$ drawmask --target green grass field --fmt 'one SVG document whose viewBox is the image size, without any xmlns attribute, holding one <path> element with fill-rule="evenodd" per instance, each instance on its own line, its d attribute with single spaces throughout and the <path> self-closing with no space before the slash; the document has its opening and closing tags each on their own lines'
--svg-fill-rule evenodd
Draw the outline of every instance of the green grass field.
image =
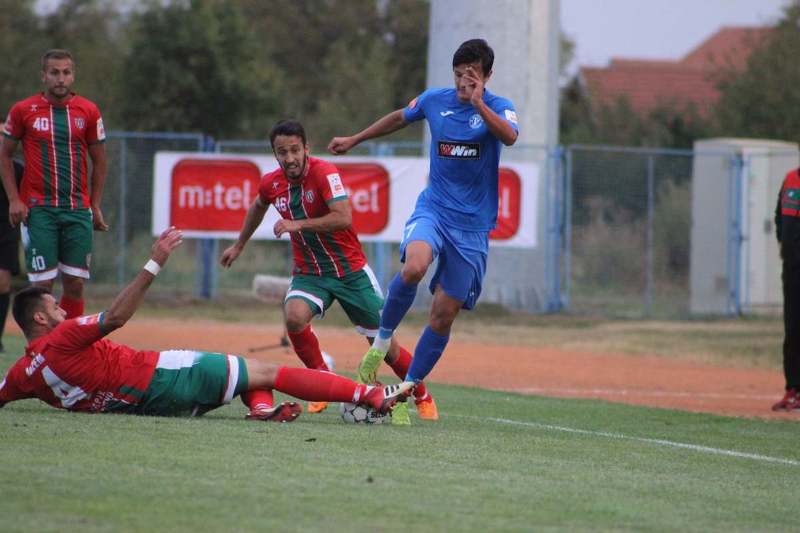
<svg viewBox="0 0 800 533">
<path fill-rule="evenodd" d="M 247 531 L 595 531 L 599 530 L 786 531 L 799 528 L 793 490 L 800 471 L 797 423 L 741 419 L 636 407 L 586 400 L 561 400 L 434 384 L 442 416 L 438 423 L 418 423 L 409 428 L 344 425 L 334 409 L 284 425 L 243 421 L 244 407 L 237 401 L 198 420 L 76 414 L 52 409 L 35 400 L 16 402 L 0 410 L 0 531 Z M 6 337 L 10 354 L 20 352 L 20 338 Z M 2 372 L 12 363 L 12 356 L 0 355 Z"/>
</svg>

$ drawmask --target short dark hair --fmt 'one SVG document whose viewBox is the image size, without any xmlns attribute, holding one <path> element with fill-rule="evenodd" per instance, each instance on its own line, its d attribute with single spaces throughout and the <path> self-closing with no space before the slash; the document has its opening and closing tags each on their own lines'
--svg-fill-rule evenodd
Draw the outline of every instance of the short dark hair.
<svg viewBox="0 0 800 533">
<path fill-rule="evenodd" d="M 280 120 L 274 125 L 269 134 L 270 144 L 274 146 L 274 140 L 278 135 L 289 136 L 297 136 L 301 138 L 304 146 L 307 145 L 307 140 L 304 128 L 299 121 L 290 119 L 286 120 Z"/>
<path fill-rule="evenodd" d="M 47 288 L 39 286 L 30 286 L 21 290 L 14 296 L 12 312 L 15 321 L 26 336 L 30 334 L 33 324 L 33 317 L 34 313 L 40 310 L 42 305 L 43 295 L 52 293 Z"/>
<path fill-rule="evenodd" d="M 469 64 L 480 61 L 484 76 L 488 75 L 493 66 L 494 56 L 494 52 L 485 39 L 472 39 L 464 42 L 458 48 L 453 57 L 453 68 L 459 65 Z"/>
<path fill-rule="evenodd" d="M 64 49 L 50 49 L 43 54 L 41 58 L 41 65 L 42 71 L 46 71 L 48 60 L 53 59 L 69 59 L 72 63 L 74 68 L 75 63 L 74 59 L 71 53 Z"/>
</svg>

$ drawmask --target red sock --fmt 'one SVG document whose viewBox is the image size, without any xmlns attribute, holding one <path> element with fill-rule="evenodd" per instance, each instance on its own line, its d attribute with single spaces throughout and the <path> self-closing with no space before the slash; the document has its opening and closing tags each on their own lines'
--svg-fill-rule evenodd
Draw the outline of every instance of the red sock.
<svg viewBox="0 0 800 533">
<path fill-rule="evenodd" d="M 329 370 L 323 359 L 318 339 L 313 330 L 310 323 L 306 328 L 297 333 L 287 332 L 296 353 L 307 368 L 321 370 Z"/>
<path fill-rule="evenodd" d="M 84 299 L 71 299 L 66 297 L 62 295 L 62 297 L 59 303 L 60 307 L 66 311 L 66 318 L 68 319 L 77 317 L 83 315 L 84 311 Z"/>
<path fill-rule="evenodd" d="M 401 380 L 405 379 L 413 356 L 403 347 L 399 345 L 399 353 L 394 362 L 390 364 L 390 366 L 394 372 Z M 426 399 L 428 395 L 424 382 L 420 382 L 416 387 L 414 391 L 414 397 L 418 400 Z"/>
<path fill-rule="evenodd" d="M 244 392 L 241 396 L 241 400 L 246 406 L 252 410 L 259 406 L 264 405 L 268 407 L 273 407 L 274 403 L 274 399 L 272 390 L 266 389 L 258 389 Z"/>
<path fill-rule="evenodd" d="M 316 370 L 299 368 L 281 367 L 276 374 L 274 389 L 300 399 L 311 401 L 323 401 L 352 402 L 357 392 L 359 396 L 363 396 L 367 386 L 358 384 L 348 378 L 327 372 L 321 372 Z"/>
</svg>

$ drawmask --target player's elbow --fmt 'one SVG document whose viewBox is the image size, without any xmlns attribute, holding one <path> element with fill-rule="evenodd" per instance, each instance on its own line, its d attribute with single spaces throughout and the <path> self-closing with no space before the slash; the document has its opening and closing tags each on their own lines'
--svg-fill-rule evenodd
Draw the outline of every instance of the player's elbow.
<svg viewBox="0 0 800 533">
<path fill-rule="evenodd" d="M 505 146 L 511 146 L 515 144 L 517 140 L 518 136 L 518 132 L 514 131 L 510 134 L 505 136 L 504 137 L 501 141 Z"/>
<path fill-rule="evenodd" d="M 112 310 L 108 310 L 103 314 L 102 325 L 103 328 L 106 332 L 118 329 L 125 325 L 129 317 L 121 316 L 117 314 Z"/>
</svg>

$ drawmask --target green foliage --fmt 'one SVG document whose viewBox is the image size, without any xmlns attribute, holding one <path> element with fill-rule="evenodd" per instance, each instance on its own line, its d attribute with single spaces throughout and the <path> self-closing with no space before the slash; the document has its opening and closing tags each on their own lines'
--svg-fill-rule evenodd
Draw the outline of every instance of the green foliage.
<svg viewBox="0 0 800 533">
<path fill-rule="evenodd" d="M 800 137 L 800 62 L 796 61 L 800 53 L 800 2 L 795 0 L 785 7 L 784 15 L 764 44 L 754 51 L 748 61 L 745 71 L 740 73 L 730 70 L 722 75 L 719 85 L 721 97 L 716 108 L 716 116 L 722 130 L 726 135 L 790 140 L 797 141 Z"/>
<path fill-rule="evenodd" d="M 40 21 L 33 10 L 35 0 L 0 0 L 0 50 L 4 51 L 0 67 L 0 113 L 5 114 L 15 102 L 32 94 L 41 86 L 40 75 L 40 57 L 48 45 L 44 35 L 40 28 Z"/>
<path fill-rule="evenodd" d="M 221 1 L 187 1 L 162 5 L 152 1 L 144 11 L 133 17 L 131 53 L 123 61 L 124 81 L 122 85 L 122 118 L 127 129 L 166 131 L 198 131 L 217 136 L 229 136 L 238 132 L 245 117 L 269 112 L 274 104 L 272 100 L 276 88 L 266 73 L 265 64 L 257 60 L 259 48 L 254 35 L 248 28 L 240 11 Z"/>
</svg>

